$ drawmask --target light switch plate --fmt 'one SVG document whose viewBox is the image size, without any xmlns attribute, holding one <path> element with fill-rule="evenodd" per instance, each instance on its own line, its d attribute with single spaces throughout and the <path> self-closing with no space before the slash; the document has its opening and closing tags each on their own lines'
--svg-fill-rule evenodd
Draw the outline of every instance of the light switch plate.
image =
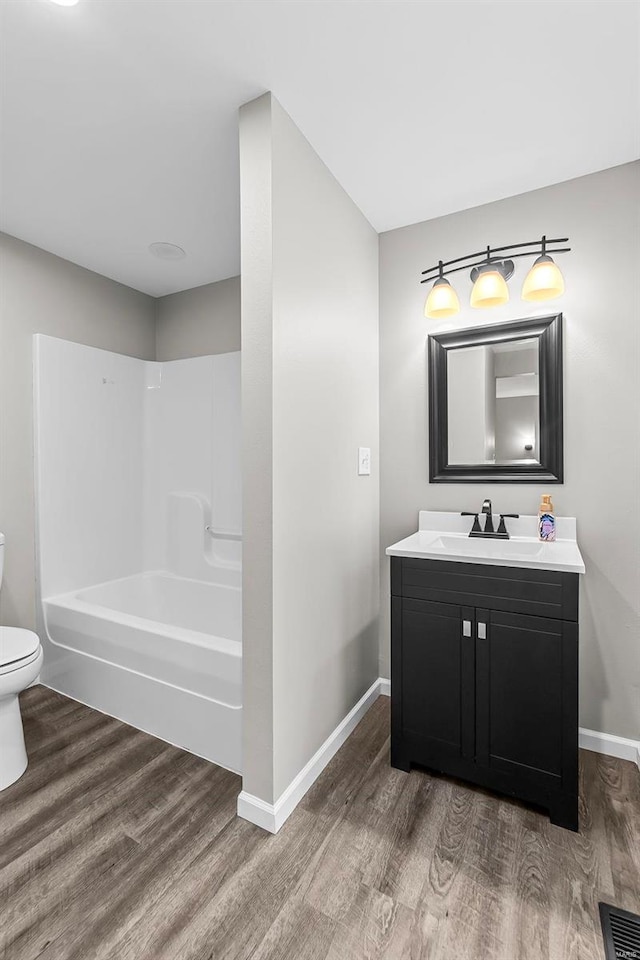
<svg viewBox="0 0 640 960">
<path fill-rule="evenodd" d="M 358 450 L 358 475 L 365 476 L 369 476 L 371 473 L 371 453 L 370 448 L 360 447 Z"/>
</svg>

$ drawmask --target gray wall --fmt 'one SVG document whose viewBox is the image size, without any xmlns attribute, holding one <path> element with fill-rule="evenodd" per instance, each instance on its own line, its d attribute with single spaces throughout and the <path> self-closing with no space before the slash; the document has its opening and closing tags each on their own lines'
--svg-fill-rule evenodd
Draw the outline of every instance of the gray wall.
<svg viewBox="0 0 640 960">
<path fill-rule="evenodd" d="M 224 280 L 163 297 L 156 300 L 156 360 L 163 361 L 230 352 L 240 350 L 240 276 Z"/>
<path fill-rule="evenodd" d="M 541 492 L 552 492 L 557 514 L 577 516 L 579 540 L 587 568 L 581 590 L 581 726 L 636 739 L 640 734 L 640 467 L 640 378 L 639 361 L 640 301 L 640 234 L 638 220 L 640 164 L 633 163 L 501 201 L 383 234 L 380 238 L 381 499 L 381 548 L 415 531 L 420 508 L 456 510 L 480 507 L 483 497 L 490 495 L 498 511 L 536 513 Z M 453 485 L 428 483 L 426 342 L 429 332 L 549 313 L 561 310 L 565 317 L 565 485 Z M 539 305 L 522 302 L 519 294 L 528 264 L 521 259 L 510 285 L 511 303 L 482 312 L 467 307 L 471 283 L 463 273 L 454 281 L 464 308 L 451 322 L 425 321 L 423 310 L 426 291 L 418 282 L 422 270 L 441 259 L 450 259 L 491 243 L 498 245 L 543 236 L 570 236 L 572 252 L 558 259 L 567 285 L 563 298 Z M 388 675 L 388 606 L 385 599 L 381 639 L 381 675 Z M 388 562 L 381 563 L 383 597 L 388 597 Z"/>
<path fill-rule="evenodd" d="M 273 594 L 273 282 L 271 159 L 271 100 L 268 95 L 242 106 L 240 113 L 241 253 L 241 309 L 243 468 L 243 595 L 242 599 L 243 637 L 243 789 L 269 803 L 274 800 L 274 716 L 273 675 L 274 671 Z"/>
<path fill-rule="evenodd" d="M 275 801 L 377 676 L 379 582 L 378 409 L 378 236 L 275 100 L 268 94 L 240 110 L 242 225 L 242 310 L 244 473 L 244 735 L 243 788 L 269 803 Z M 357 446 L 372 447 L 373 476 L 357 476 Z"/>
<path fill-rule="evenodd" d="M 155 359 L 155 301 L 151 298 L 4 234 L 0 234 L 0 529 L 6 536 L 4 578 L 0 595 L 0 622 L 31 628 L 35 627 L 35 579 L 32 380 L 32 334 L 41 333 L 147 359 Z"/>
</svg>

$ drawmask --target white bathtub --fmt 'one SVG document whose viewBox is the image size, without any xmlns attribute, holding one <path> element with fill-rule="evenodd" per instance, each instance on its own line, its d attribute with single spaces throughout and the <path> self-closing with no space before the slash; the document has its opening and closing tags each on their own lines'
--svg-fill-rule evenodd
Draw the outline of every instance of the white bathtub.
<svg viewBox="0 0 640 960">
<path fill-rule="evenodd" d="M 50 686 L 190 751 L 240 773 L 241 767 L 242 643 L 240 570 L 221 568 L 215 572 L 218 583 L 208 583 L 159 572 L 143 573 L 43 600 L 44 627 L 52 651 L 46 681 Z"/>
</svg>

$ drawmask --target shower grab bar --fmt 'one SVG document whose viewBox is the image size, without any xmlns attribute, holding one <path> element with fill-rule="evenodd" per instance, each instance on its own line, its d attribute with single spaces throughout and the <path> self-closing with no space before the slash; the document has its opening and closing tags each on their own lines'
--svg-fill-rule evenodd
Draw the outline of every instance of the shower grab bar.
<svg viewBox="0 0 640 960">
<path fill-rule="evenodd" d="M 209 525 L 205 525 L 205 530 L 212 538 L 217 539 L 233 541 L 242 541 L 242 533 L 238 532 L 218 530 Z"/>
</svg>

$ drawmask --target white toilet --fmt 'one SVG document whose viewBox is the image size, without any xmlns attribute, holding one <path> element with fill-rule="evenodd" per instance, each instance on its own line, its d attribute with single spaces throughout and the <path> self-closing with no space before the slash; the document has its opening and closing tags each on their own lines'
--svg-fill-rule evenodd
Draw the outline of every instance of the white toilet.
<svg viewBox="0 0 640 960">
<path fill-rule="evenodd" d="M 36 679 L 42 666 L 43 653 L 38 636 L 31 631 L 21 628 L 0 626 L 0 790 L 5 789 L 21 777 L 27 768 L 28 760 L 25 747 L 18 695 Z M 0 586 L 2 581 L 4 554 L 4 535 L 0 533 Z"/>
</svg>

